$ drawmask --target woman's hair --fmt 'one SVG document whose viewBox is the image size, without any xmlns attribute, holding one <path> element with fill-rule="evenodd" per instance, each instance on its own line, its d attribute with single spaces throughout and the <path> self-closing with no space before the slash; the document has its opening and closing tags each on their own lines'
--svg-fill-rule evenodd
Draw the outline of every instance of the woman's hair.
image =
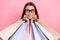
<svg viewBox="0 0 60 40">
<path fill-rule="evenodd" d="M 39 19 L 38 13 L 36 7 L 33 2 L 29 2 L 25 4 L 23 11 L 21 18 L 22 19 L 24 17 L 26 9 L 26 7 L 30 5 L 34 7 L 35 9 L 35 13 L 38 19 Z"/>
</svg>

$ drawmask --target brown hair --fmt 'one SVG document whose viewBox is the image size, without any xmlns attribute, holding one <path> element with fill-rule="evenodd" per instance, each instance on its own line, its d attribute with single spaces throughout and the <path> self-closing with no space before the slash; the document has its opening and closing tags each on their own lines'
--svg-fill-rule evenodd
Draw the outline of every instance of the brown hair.
<svg viewBox="0 0 60 40">
<path fill-rule="evenodd" d="M 34 7 L 35 9 L 35 15 L 36 13 L 38 20 L 39 18 L 38 13 L 36 7 L 33 2 L 29 2 L 25 4 L 23 11 L 21 18 L 22 19 L 24 17 L 25 13 L 26 10 L 25 10 L 28 5 L 30 5 Z"/>
</svg>

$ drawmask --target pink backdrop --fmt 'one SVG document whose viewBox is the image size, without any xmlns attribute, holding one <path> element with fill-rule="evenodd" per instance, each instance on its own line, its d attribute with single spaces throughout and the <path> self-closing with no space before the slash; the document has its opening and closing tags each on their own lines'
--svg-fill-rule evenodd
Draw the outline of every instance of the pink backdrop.
<svg viewBox="0 0 60 40">
<path fill-rule="evenodd" d="M 17 19 L 21 16 L 24 5 L 26 2 L 31 1 L 35 3 L 38 10 L 39 15 L 43 22 L 45 24 L 49 27 L 53 28 L 55 30 L 59 33 L 60 33 L 60 0 L 36 0 L 38 1 L 34 0 L 33 1 L 31 0 L 21 0 L 23 1 L 19 0 L 0 0 L 0 31 L 1 31 L 10 25 L 17 21 Z"/>
</svg>

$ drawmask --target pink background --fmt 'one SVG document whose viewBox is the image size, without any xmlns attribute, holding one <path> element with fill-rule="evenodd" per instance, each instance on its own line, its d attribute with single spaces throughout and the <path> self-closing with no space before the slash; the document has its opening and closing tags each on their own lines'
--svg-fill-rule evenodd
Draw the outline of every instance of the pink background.
<svg viewBox="0 0 60 40">
<path fill-rule="evenodd" d="M 42 20 L 44 24 L 45 24 L 49 27 L 53 28 L 55 30 L 59 33 L 60 33 L 60 0 L 36 0 L 38 1 L 34 0 L 0 0 L 0 31 L 1 31 L 10 25 L 17 21 L 18 18 L 21 17 L 22 11 L 25 3 L 30 1 L 34 2 L 38 10 L 39 16 Z"/>
</svg>

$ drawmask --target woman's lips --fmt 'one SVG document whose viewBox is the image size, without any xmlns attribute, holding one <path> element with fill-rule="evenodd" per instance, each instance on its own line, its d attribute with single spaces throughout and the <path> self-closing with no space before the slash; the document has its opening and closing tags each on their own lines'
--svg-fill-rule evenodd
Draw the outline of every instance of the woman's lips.
<svg viewBox="0 0 60 40">
<path fill-rule="evenodd" d="M 29 19 L 32 19 L 32 16 L 28 16 Z"/>
<path fill-rule="evenodd" d="M 33 19 L 31 18 L 35 15 L 30 15 L 32 14 L 28 15 L 27 16 L 28 19 Z"/>
</svg>

